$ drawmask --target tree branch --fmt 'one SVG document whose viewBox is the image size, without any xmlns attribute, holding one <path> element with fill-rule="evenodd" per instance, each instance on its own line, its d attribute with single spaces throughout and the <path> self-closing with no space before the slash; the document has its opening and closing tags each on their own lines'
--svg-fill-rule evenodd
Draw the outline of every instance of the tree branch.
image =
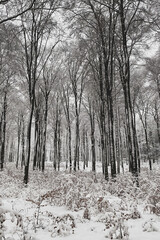
<svg viewBox="0 0 160 240">
<path fill-rule="evenodd" d="M 22 15 L 31 9 L 35 1 L 36 0 L 33 0 L 29 7 L 24 10 L 21 12 L 7 18 L 2 20 L 0 20 L 0 24 L 2 24 L 3 23 L 14 19 L 17 18 L 17 17 Z M 5 0 L 4 1 L 0 1 L 0 4 L 3 4 L 3 2 L 7 2 Z"/>
</svg>

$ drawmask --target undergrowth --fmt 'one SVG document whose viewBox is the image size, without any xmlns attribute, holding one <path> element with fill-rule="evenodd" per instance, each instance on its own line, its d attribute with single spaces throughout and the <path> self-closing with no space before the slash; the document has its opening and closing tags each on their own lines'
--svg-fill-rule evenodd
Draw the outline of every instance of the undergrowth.
<svg viewBox="0 0 160 240">
<path fill-rule="evenodd" d="M 11 198 L 22 198 L 31 204 L 31 208 L 35 208 L 34 215 L 23 219 L 23 227 L 21 226 L 23 234 L 31 229 L 35 232 L 41 229 L 47 229 L 51 233 L 51 237 L 60 236 L 66 236 L 70 234 L 74 234 L 74 229 L 76 226 L 76 219 L 70 215 L 57 216 L 51 213 L 44 212 L 43 209 L 46 206 L 64 206 L 69 210 L 76 212 L 83 210 L 82 221 L 86 220 L 90 221 L 92 217 L 96 217 L 97 221 L 105 224 L 105 228 L 108 232 L 107 237 L 111 239 L 113 238 L 128 239 L 129 235 L 126 223 L 128 220 L 141 218 L 141 214 L 138 209 L 138 204 L 143 204 L 144 210 L 152 214 L 160 215 L 160 172 L 155 170 L 152 172 L 144 171 L 140 174 L 138 179 L 139 183 L 139 188 L 130 173 L 121 174 L 117 176 L 116 181 L 112 181 L 106 182 L 103 176 L 99 173 L 95 174 L 91 172 L 87 172 L 79 171 L 74 173 L 62 172 L 56 172 L 52 169 L 48 169 L 43 173 L 36 171 L 31 171 L 30 176 L 29 183 L 27 187 L 23 185 L 23 171 L 14 167 L 8 167 L 1 172 L 0 179 L 1 199 L 10 197 Z M 5 216 L 8 216 L 8 213 L 1 210 L 0 221 L 0 228 L 1 238 L 5 233 L 4 223 Z M 151 229 L 152 223 L 146 223 L 143 227 L 144 231 L 147 231 L 147 225 Z M 14 215 L 16 220 L 18 215 Z M 27 239 L 34 239 L 30 237 Z"/>
</svg>

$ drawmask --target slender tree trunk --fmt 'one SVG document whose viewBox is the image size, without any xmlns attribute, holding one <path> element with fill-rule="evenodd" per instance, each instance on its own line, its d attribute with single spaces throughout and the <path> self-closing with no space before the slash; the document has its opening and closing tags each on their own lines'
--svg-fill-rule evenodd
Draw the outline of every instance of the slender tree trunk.
<svg viewBox="0 0 160 240">
<path fill-rule="evenodd" d="M 38 134 L 38 139 L 37 154 L 37 161 L 36 159 L 37 164 L 37 168 L 40 170 L 41 170 L 42 160 L 42 151 L 43 137 L 42 138 L 43 134 L 42 135 L 43 130 L 42 123 L 40 119 L 39 119 Z"/>
<path fill-rule="evenodd" d="M 145 136 L 146 146 L 147 152 L 147 156 L 149 163 L 149 167 L 151 171 L 152 169 L 152 164 L 150 156 L 150 147 L 148 139 L 148 132 L 146 127 L 144 128 Z"/>
<path fill-rule="evenodd" d="M 29 166 L 30 162 L 31 150 L 31 135 L 32 125 L 32 121 L 34 109 L 34 96 L 33 96 L 31 104 L 31 109 L 29 119 L 27 131 L 27 160 L 25 164 L 24 175 L 24 183 L 27 184 L 29 179 L 28 180 L 29 176 Z"/>
<path fill-rule="evenodd" d="M 57 140 L 58 142 L 57 137 L 58 139 L 57 135 L 58 133 L 57 132 L 58 130 L 57 121 L 56 119 L 56 124 L 54 132 L 54 160 L 53 164 L 55 171 L 57 168 L 57 162 L 58 158 L 57 145 Z"/>
<path fill-rule="evenodd" d="M 154 109 L 155 111 L 154 119 L 156 123 L 157 128 L 158 140 L 160 146 L 160 118 L 158 110 L 157 102 L 155 101 Z"/>
<path fill-rule="evenodd" d="M 18 118 L 18 141 L 17 154 L 16 168 L 18 169 L 19 157 L 20 144 L 21 136 L 21 115 L 19 115 Z"/>
<path fill-rule="evenodd" d="M 46 151 L 46 143 L 47 129 L 47 125 L 48 111 L 48 97 L 46 97 L 45 102 L 46 100 L 45 104 L 45 108 L 44 123 L 44 130 L 43 141 L 44 139 L 43 143 L 43 147 L 42 160 L 42 172 L 44 172 L 45 166 Z"/>
<path fill-rule="evenodd" d="M 57 141 L 58 139 L 57 143 L 58 147 L 57 145 L 58 151 L 58 155 L 57 153 L 58 157 L 58 171 L 60 171 L 60 167 L 61 157 L 61 121 L 59 118 L 58 125 L 58 137 Z"/>
<path fill-rule="evenodd" d="M 137 153 L 136 153 L 138 164 L 138 171 L 140 174 L 141 167 L 140 158 L 140 154 L 138 142 L 137 132 L 136 125 L 136 119 L 135 108 L 135 104 L 133 104 L 133 109 L 134 123 L 135 129 L 135 133 L 134 137 L 135 135 L 136 149 Z"/>
<path fill-rule="evenodd" d="M 91 136 L 91 144 L 92 160 L 92 171 L 95 172 L 96 170 L 96 159 L 95 144 L 95 117 L 94 106 L 92 106 L 91 102 L 88 98 L 89 106 L 89 112 L 90 120 Z"/>
<path fill-rule="evenodd" d="M 144 119 L 143 117 L 138 105 L 137 104 L 137 108 L 140 119 L 144 130 L 146 144 L 147 156 L 149 163 L 149 167 L 151 171 L 152 169 L 152 164 L 150 156 L 150 147 L 148 137 L 148 125 L 147 120 L 148 108 L 148 104 L 146 108 L 145 106 L 144 113 Z"/>
<path fill-rule="evenodd" d="M 88 134 L 86 130 L 85 140 L 86 138 L 86 152 L 85 163 L 85 167 L 88 167 L 89 155 L 89 147 L 88 138 Z"/>
<path fill-rule="evenodd" d="M 3 110 L 3 118 L 2 127 L 2 131 L 1 146 L 1 169 L 2 171 L 4 166 L 5 152 L 5 148 L 6 132 L 6 119 L 7 103 L 7 92 L 6 90 L 4 95 Z"/>
<path fill-rule="evenodd" d="M 86 159 L 86 135 L 85 130 L 86 132 L 86 128 L 84 125 L 82 133 L 82 154 L 83 168 L 85 171 Z"/>
<path fill-rule="evenodd" d="M 76 128 L 75 135 L 76 133 L 75 140 L 75 149 L 74 164 L 74 170 L 75 172 L 77 167 L 79 171 L 79 153 L 80 141 L 79 126 L 79 120 L 78 105 L 77 98 L 75 95 L 75 104 L 76 120 Z"/>
<path fill-rule="evenodd" d="M 116 152 L 117 168 L 117 173 L 120 174 L 120 164 L 121 160 L 120 149 L 120 139 L 119 132 L 120 130 L 119 117 L 117 103 L 116 104 L 116 108 L 115 112 L 116 110 L 115 119 L 115 144 Z"/>
<path fill-rule="evenodd" d="M 92 171 L 95 172 L 96 170 L 96 157 L 95 144 L 95 140 L 94 129 L 92 129 L 91 132 L 91 142 L 92 150 L 91 148 L 92 152 Z"/>
<path fill-rule="evenodd" d="M 122 136 L 121 130 L 119 127 L 119 139 L 120 149 L 120 153 L 121 165 L 122 171 L 124 175 L 124 168 L 123 155 L 123 149 Z"/>
<path fill-rule="evenodd" d="M 25 164 L 25 128 L 24 117 L 22 114 L 22 140 L 21 138 L 22 143 L 21 141 L 22 146 L 22 150 L 21 165 L 21 170 Z"/>
<path fill-rule="evenodd" d="M 10 144 L 10 148 L 8 161 L 10 162 L 14 162 L 14 146 L 13 139 L 12 139 Z"/>
<path fill-rule="evenodd" d="M 72 153 L 71 140 L 71 126 L 69 121 L 68 130 L 68 136 L 69 140 L 68 144 L 69 150 L 69 166 L 70 164 L 69 168 L 71 173 L 72 169 Z"/>
<path fill-rule="evenodd" d="M 69 157 L 69 135 L 68 137 L 69 133 L 68 135 L 68 129 L 66 133 L 65 131 L 65 138 L 64 142 L 63 147 L 64 150 L 63 150 L 65 154 L 65 157 L 66 161 L 65 159 L 66 163 L 66 171 L 68 169 Z"/>
<path fill-rule="evenodd" d="M 3 112 L 1 113 L 0 126 L 0 153 L 1 155 L 2 143 L 2 134 L 3 130 L 2 132 L 3 122 Z M 3 166 L 0 158 L 1 171 L 2 169 L 3 171 Z"/>
<path fill-rule="evenodd" d="M 38 139 L 39 125 L 39 111 L 36 106 L 35 113 L 35 127 L 34 132 L 35 130 L 34 139 L 34 153 L 33 166 L 33 170 L 35 170 L 37 165 L 37 161 L 38 147 Z"/>
</svg>

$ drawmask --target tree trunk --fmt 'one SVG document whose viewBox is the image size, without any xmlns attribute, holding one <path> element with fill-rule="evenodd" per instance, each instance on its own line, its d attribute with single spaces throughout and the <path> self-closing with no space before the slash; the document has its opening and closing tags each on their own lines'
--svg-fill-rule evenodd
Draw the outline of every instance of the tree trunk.
<svg viewBox="0 0 160 240">
<path fill-rule="evenodd" d="M 88 134 L 86 130 L 86 137 L 85 135 L 86 143 L 86 152 L 85 163 L 85 167 L 88 167 L 89 155 L 89 147 L 88 138 Z"/>
<path fill-rule="evenodd" d="M 147 152 L 147 156 L 149 163 L 149 167 L 151 171 L 152 169 L 152 164 L 150 156 L 150 147 L 148 139 L 148 132 L 146 127 L 144 128 L 145 136 L 146 146 Z"/>
<path fill-rule="evenodd" d="M 22 146 L 22 150 L 21 165 L 21 170 L 25 164 L 25 128 L 24 117 L 22 114 L 22 140 L 21 138 L 22 143 L 21 141 Z"/>
<path fill-rule="evenodd" d="M 83 168 L 85 171 L 86 161 L 86 132 L 85 134 L 86 129 L 84 125 L 82 133 L 82 154 Z"/>
<path fill-rule="evenodd" d="M 71 173 L 72 169 L 72 153 L 71 140 L 71 126 L 69 121 L 68 130 L 68 136 L 69 140 L 68 144 L 69 150 L 69 162 L 70 166 L 69 167 Z"/>
<path fill-rule="evenodd" d="M 57 138 L 58 142 L 57 140 L 57 145 L 58 155 L 57 153 L 58 159 L 58 171 L 60 171 L 60 167 L 61 157 L 61 121 L 59 118 L 58 125 L 58 140 Z"/>
<path fill-rule="evenodd" d="M 57 146 L 58 136 L 56 135 L 58 135 L 57 131 L 58 133 L 57 119 L 56 121 L 56 125 L 54 131 L 54 160 L 53 164 L 55 171 L 57 169 L 57 165 L 58 155 Z"/>
<path fill-rule="evenodd" d="M 92 100 L 88 99 L 89 105 L 89 112 L 90 120 L 91 136 L 91 145 L 92 161 L 92 171 L 95 172 L 96 170 L 96 159 L 95 144 L 95 117 L 94 106 L 92 106 L 91 101 Z M 94 105 L 94 102 L 93 103 Z"/>
<path fill-rule="evenodd" d="M 116 153 L 117 169 L 117 173 L 120 174 L 120 164 L 121 160 L 120 149 L 120 138 L 119 133 L 120 129 L 119 118 L 117 103 L 116 104 L 116 108 L 115 112 L 116 110 L 115 119 L 115 143 Z"/>
<path fill-rule="evenodd" d="M 47 129 L 47 125 L 48 111 L 48 97 L 46 97 L 45 102 L 45 107 L 44 122 L 44 128 L 43 141 L 43 145 L 42 160 L 42 172 L 44 172 L 45 166 L 46 151 L 46 143 Z"/>
<path fill-rule="evenodd" d="M 34 151 L 33 166 L 33 170 L 35 170 L 37 165 L 37 161 L 38 147 L 38 139 L 39 125 L 39 111 L 38 107 L 36 107 L 35 112 L 35 127 L 34 132 L 35 130 L 34 139 Z"/>
<path fill-rule="evenodd" d="M 124 0 L 120 0 L 120 6 L 119 10 L 120 16 L 121 25 L 122 43 L 122 47 L 120 56 L 121 60 L 119 60 L 120 64 L 120 75 L 123 89 L 125 104 L 125 114 L 126 120 L 127 138 L 128 150 L 129 162 L 129 166 L 130 170 L 135 177 L 137 178 L 138 173 L 137 162 L 137 151 L 136 134 L 134 120 L 132 103 L 131 99 L 130 86 L 130 53 L 128 53 L 127 33 L 126 28 L 126 22 L 125 16 L 126 18 L 124 7 Z"/>
<path fill-rule="evenodd" d="M 79 119 L 78 106 L 77 99 L 75 96 L 75 106 L 76 110 L 75 108 L 76 112 L 76 128 L 75 135 L 76 133 L 75 138 L 75 149 L 74 164 L 74 170 L 75 172 L 77 167 L 79 171 L 79 153 L 80 141 L 79 126 Z"/>
<path fill-rule="evenodd" d="M 155 109 L 154 119 L 156 123 L 158 137 L 159 146 L 160 144 L 160 118 L 158 110 L 157 102 L 155 100 L 154 111 Z"/>
<path fill-rule="evenodd" d="M 16 168 L 18 169 L 19 157 L 20 144 L 21 136 L 21 115 L 19 115 L 18 118 L 18 141 L 17 154 Z"/>
<path fill-rule="evenodd" d="M 3 116 L 2 120 L 3 118 L 2 125 L 2 131 L 1 135 L 2 133 L 1 142 L 1 169 L 2 171 L 4 166 L 5 152 L 5 148 L 6 132 L 6 119 L 7 103 L 7 92 L 6 90 L 4 95 L 3 110 Z"/>
<path fill-rule="evenodd" d="M 31 150 L 31 135 L 32 125 L 32 121 L 34 109 L 34 100 L 35 100 L 34 96 L 33 96 L 31 104 L 31 109 L 29 119 L 27 130 L 27 160 L 25 164 L 24 175 L 24 183 L 27 184 L 29 179 L 28 176 L 29 178 L 29 166 L 30 162 Z"/>
</svg>

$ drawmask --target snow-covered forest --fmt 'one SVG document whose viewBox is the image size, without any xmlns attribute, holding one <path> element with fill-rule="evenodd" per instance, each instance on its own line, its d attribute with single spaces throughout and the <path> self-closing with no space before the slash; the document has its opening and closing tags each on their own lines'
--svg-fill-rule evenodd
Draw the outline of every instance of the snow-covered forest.
<svg viewBox="0 0 160 240">
<path fill-rule="evenodd" d="M 0 0 L 0 240 L 49 240 L 54 239 L 83 240 L 123 239 L 130 240 L 160 240 L 160 234 L 160 4 L 159 0 Z"/>
</svg>

